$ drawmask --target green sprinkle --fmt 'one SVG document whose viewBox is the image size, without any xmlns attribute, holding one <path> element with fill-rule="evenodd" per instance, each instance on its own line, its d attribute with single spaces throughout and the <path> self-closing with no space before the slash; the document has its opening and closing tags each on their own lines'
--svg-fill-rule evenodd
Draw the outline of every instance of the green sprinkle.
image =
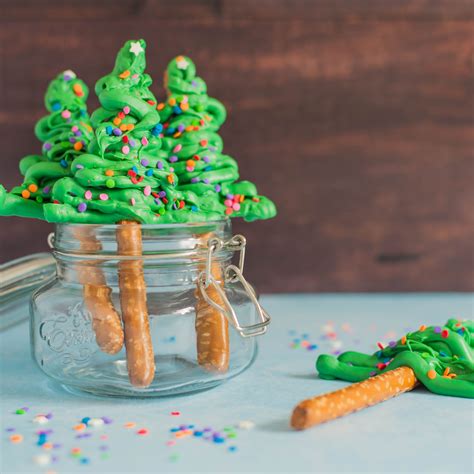
<svg viewBox="0 0 474 474">
<path fill-rule="evenodd" d="M 160 208 L 159 208 L 158 212 L 160 215 L 164 215 L 166 212 L 164 208 L 162 207 Z"/>
<path fill-rule="evenodd" d="M 201 112 L 205 109 L 204 108 L 203 104 L 198 104 L 199 105 L 196 105 L 195 109 L 197 110 L 195 111 Z"/>
<path fill-rule="evenodd" d="M 109 458 L 111 456 L 107 453 L 101 453 L 100 458 L 104 460 Z"/>
<path fill-rule="evenodd" d="M 15 413 L 18 415 L 21 415 L 26 414 L 26 410 L 22 409 L 17 409 Z"/>
<path fill-rule="evenodd" d="M 237 434 L 235 433 L 229 433 L 227 436 L 227 437 L 232 439 L 237 437 Z"/>
<path fill-rule="evenodd" d="M 43 198 L 41 196 L 37 196 L 36 199 L 36 200 L 38 203 L 42 203 L 43 202 Z"/>
<path fill-rule="evenodd" d="M 112 179 L 107 179 L 105 183 L 105 185 L 109 188 L 114 188 L 115 186 L 115 181 Z"/>
</svg>

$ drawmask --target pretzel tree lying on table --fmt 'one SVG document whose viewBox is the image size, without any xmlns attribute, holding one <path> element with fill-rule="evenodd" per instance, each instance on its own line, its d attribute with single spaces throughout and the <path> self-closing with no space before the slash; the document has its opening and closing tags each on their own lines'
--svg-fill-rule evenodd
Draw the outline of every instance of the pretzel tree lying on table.
<svg viewBox="0 0 474 474">
<path fill-rule="evenodd" d="M 302 401 L 294 408 L 290 423 L 293 428 L 301 430 L 351 413 L 381 402 L 411 390 L 421 383 L 432 392 L 443 395 L 474 398 L 474 321 L 449 319 L 445 326 L 421 326 L 419 330 L 408 334 L 372 355 L 368 355 L 355 352 L 347 352 L 336 358 L 332 356 L 322 355 L 318 358 L 316 366 L 322 378 L 330 379 L 339 378 L 357 383 L 336 391 Z"/>
</svg>

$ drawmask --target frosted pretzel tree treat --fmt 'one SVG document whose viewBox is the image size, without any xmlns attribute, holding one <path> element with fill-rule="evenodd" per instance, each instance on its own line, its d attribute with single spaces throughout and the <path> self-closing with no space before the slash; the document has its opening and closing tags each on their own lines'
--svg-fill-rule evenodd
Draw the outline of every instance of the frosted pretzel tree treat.
<svg viewBox="0 0 474 474">
<path fill-rule="evenodd" d="M 266 197 L 257 194 L 257 190 L 254 184 L 248 181 L 239 181 L 239 170 L 236 160 L 223 152 L 223 141 L 218 132 L 226 117 L 226 109 L 221 102 L 207 94 L 207 86 L 203 79 L 196 75 L 196 68 L 190 57 L 178 56 L 170 62 L 166 71 L 164 83 L 167 94 L 166 100 L 157 105 L 163 122 L 163 150 L 167 152 L 167 159 L 172 165 L 178 177 L 178 189 L 184 192 L 195 194 L 201 200 L 207 199 L 218 203 L 222 215 L 232 217 L 241 217 L 248 221 L 275 217 L 276 211 L 274 203 Z M 225 373 L 229 364 L 229 340 L 227 319 L 219 310 L 204 301 L 201 292 L 196 290 L 196 327 L 198 362 L 206 370 Z M 212 268 L 213 277 L 223 286 L 223 278 L 220 267 L 216 264 Z M 210 287 L 208 296 L 216 303 L 223 306 L 215 287 Z M 193 206 L 192 210 L 199 212 L 199 206 Z"/>
<path fill-rule="evenodd" d="M 42 143 L 42 154 L 25 156 L 20 162 L 20 171 L 24 178 L 23 183 L 8 193 L 0 186 L 0 214 L 44 219 L 44 205 L 53 202 L 52 189 L 55 183 L 60 179 L 71 175 L 71 162 L 85 152 L 93 136 L 93 132 L 86 104 L 89 92 L 85 83 L 77 77 L 73 71 L 69 70 L 63 72 L 50 82 L 45 97 L 45 105 L 49 113 L 38 121 L 35 127 L 35 134 Z M 111 289 L 107 286 L 103 273 L 98 267 L 81 265 L 77 267 L 78 279 L 83 285 L 84 304 L 90 313 L 97 343 L 103 352 L 116 353 L 121 349 L 123 342 L 123 332 L 120 319 L 111 301 Z M 75 236 L 80 244 L 81 251 L 86 252 L 100 249 L 100 242 L 92 239 L 92 233 L 82 229 L 76 229 Z"/>
<path fill-rule="evenodd" d="M 407 334 L 397 341 L 392 341 L 386 348 L 379 344 L 380 350 L 371 355 L 354 352 L 343 353 L 337 359 L 333 356 L 321 355 L 316 364 L 320 377 L 324 379 L 338 378 L 356 383 L 340 390 L 303 401 L 294 408 L 290 424 L 297 429 L 303 429 L 353 412 L 383 401 L 410 390 L 420 383 L 433 392 L 441 395 L 474 398 L 474 321 L 450 319 L 444 326 L 421 326 L 419 330 Z"/>
</svg>

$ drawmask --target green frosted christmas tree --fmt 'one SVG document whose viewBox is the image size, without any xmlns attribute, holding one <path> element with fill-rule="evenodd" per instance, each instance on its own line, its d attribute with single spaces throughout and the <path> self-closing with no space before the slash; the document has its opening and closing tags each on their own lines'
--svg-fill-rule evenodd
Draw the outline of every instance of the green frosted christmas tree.
<svg viewBox="0 0 474 474">
<path fill-rule="evenodd" d="M 157 105 L 164 125 L 163 138 L 163 148 L 167 153 L 168 162 L 173 166 L 178 177 L 178 190 L 194 193 L 202 199 L 212 199 L 212 195 L 219 202 L 221 214 L 233 217 L 242 217 L 248 221 L 275 217 L 276 209 L 272 201 L 265 197 L 258 195 L 255 185 L 248 181 L 238 181 L 239 175 L 237 162 L 231 157 L 223 153 L 223 142 L 218 132 L 226 117 L 225 107 L 217 100 L 208 96 L 206 83 L 196 75 L 195 65 L 188 57 L 178 56 L 170 62 L 165 75 L 165 85 L 168 96 L 166 102 Z"/>
<path fill-rule="evenodd" d="M 45 96 L 45 106 L 50 113 L 38 121 L 35 127 L 35 135 L 43 144 L 41 155 L 28 155 L 21 160 L 19 166 L 20 172 L 24 177 L 22 185 L 13 188 L 9 194 L 0 185 L 0 215 L 16 215 L 27 217 L 44 218 L 43 211 L 43 204 L 51 202 L 51 193 L 52 187 L 57 180 L 70 174 L 70 165 L 73 159 L 84 152 L 93 135 L 89 117 L 87 111 L 86 103 L 88 96 L 88 88 L 82 80 L 78 79 L 73 71 L 69 70 L 61 73 L 50 83 Z"/>
</svg>

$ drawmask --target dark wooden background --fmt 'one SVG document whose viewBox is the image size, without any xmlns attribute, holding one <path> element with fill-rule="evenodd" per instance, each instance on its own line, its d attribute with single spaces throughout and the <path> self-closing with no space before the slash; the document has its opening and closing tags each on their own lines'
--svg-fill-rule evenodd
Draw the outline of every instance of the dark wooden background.
<svg viewBox="0 0 474 474">
<path fill-rule="evenodd" d="M 261 192 L 275 199 L 280 214 L 272 221 L 251 224 L 235 223 L 235 229 L 249 237 L 247 275 L 264 292 L 317 291 L 425 291 L 474 290 L 473 33 L 473 0 L 218 0 L 210 1 L 70 0 L 12 0 L 0 2 L 1 68 L 1 160 L 0 181 L 9 187 L 18 182 L 17 162 L 22 156 L 41 149 L 33 135 L 34 122 L 44 114 L 42 99 L 47 82 L 60 71 L 71 67 L 90 85 L 111 69 L 116 51 L 126 39 L 144 37 L 148 43 L 149 72 L 155 79 L 155 94 L 161 90 L 161 75 L 169 59 L 182 52 L 194 58 L 211 94 L 226 103 L 230 115 L 222 130 L 227 152 L 239 159 L 242 177 L 255 180 Z M 1 260 L 44 249 L 48 224 L 14 218 L 1 219 Z"/>
</svg>

